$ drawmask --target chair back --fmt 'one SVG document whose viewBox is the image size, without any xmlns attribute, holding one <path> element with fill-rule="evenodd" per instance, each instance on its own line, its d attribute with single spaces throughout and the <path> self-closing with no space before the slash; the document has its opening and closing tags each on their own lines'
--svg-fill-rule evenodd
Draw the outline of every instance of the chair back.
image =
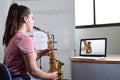
<svg viewBox="0 0 120 80">
<path fill-rule="evenodd" d="M 5 65 L 1 63 L 0 64 L 0 80 L 12 80 L 11 74 L 10 73 L 6 65 Z"/>
</svg>

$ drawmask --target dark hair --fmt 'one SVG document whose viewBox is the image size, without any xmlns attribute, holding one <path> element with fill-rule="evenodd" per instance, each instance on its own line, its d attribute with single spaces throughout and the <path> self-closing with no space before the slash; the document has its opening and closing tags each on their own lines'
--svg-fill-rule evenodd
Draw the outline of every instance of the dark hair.
<svg viewBox="0 0 120 80">
<path fill-rule="evenodd" d="M 8 13 L 8 14 L 5 25 L 5 30 L 3 38 L 3 45 L 7 45 L 6 46 L 10 43 L 9 42 L 11 39 L 16 33 L 20 27 L 22 22 L 22 18 L 25 16 L 27 16 L 28 18 L 28 16 L 31 12 L 31 11 L 28 7 L 21 5 L 16 4 L 18 3 L 13 3 L 10 7 Z"/>
</svg>

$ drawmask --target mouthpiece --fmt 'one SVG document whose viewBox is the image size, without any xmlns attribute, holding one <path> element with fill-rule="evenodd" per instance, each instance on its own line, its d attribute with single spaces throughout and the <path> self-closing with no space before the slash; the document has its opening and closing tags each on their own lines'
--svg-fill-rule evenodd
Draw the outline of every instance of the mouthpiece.
<svg viewBox="0 0 120 80">
<path fill-rule="evenodd" d="M 47 34 L 51 34 L 49 32 L 41 29 L 35 26 L 33 26 L 33 28 L 39 31 L 41 31 Z"/>
<path fill-rule="evenodd" d="M 37 28 L 39 27 L 33 26 L 34 29 L 41 31 L 41 29 Z"/>
</svg>

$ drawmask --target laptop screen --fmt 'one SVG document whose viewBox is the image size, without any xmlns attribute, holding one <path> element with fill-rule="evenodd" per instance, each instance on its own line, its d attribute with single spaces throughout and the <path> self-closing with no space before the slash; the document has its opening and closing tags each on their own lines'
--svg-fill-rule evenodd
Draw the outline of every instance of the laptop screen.
<svg viewBox="0 0 120 80">
<path fill-rule="evenodd" d="M 91 38 L 87 39 L 81 39 L 80 42 L 80 56 L 91 56 L 102 57 L 106 57 L 106 53 L 107 43 L 107 38 Z"/>
</svg>

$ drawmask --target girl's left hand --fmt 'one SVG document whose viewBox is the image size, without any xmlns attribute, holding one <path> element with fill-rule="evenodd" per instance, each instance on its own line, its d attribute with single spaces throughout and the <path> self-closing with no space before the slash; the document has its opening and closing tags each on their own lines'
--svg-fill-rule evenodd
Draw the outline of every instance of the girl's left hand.
<svg viewBox="0 0 120 80">
<path fill-rule="evenodd" d="M 47 56 L 49 55 L 49 49 L 47 49 L 39 51 L 42 52 L 42 55 Z"/>
</svg>

